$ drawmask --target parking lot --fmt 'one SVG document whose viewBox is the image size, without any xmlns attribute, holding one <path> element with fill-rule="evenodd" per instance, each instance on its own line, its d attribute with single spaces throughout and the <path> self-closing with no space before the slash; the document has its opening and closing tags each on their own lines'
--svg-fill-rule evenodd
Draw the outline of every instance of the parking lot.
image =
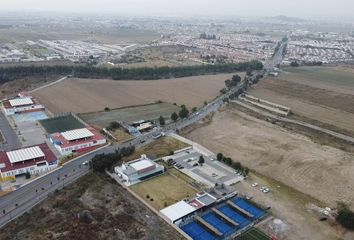
<svg viewBox="0 0 354 240">
<path fill-rule="evenodd" d="M 38 118 L 38 119 L 42 119 L 47 117 L 44 113 L 40 112 L 36 112 L 36 114 L 30 113 L 24 113 L 17 115 L 10 116 L 10 118 L 14 123 L 16 127 L 15 128 L 16 132 L 21 140 L 23 148 L 24 147 L 31 146 L 35 145 L 40 144 L 46 141 L 46 134 L 44 131 L 40 126 L 37 120 L 37 119 L 38 115 L 41 118 Z"/>
<path fill-rule="evenodd" d="M 237 174 L 233 169 L 217 161 L 215 156 L 203 156 L 205 161 L 204 164 L 199 164 L 198 162 L 201 155 L 202 154 L 192 148 L 176 153 L 171 156 L 164 157 L 163 160 L 171 163 L 180 171 L 191 177 L 197 181 L 208 185 L 212 187 L 217 183 L 220 184 L 230 185 L 243 180 L 243 176 L 241 174 Z"/>
</svg>

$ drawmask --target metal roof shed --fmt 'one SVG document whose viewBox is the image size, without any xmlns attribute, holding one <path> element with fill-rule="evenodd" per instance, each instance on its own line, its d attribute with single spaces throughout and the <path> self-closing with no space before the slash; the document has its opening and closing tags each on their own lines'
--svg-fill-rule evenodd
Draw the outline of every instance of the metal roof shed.
<svg viewBox="0 0 354 240">
<path fill-rule="evenodd" d="M 184 201 L 180 201 L 172 205 L 161 210 L 159 211 L 164 215 L 173 223 L 182 218 L 196 211 L 196 209 L 192 206 Z"/>
</svg>

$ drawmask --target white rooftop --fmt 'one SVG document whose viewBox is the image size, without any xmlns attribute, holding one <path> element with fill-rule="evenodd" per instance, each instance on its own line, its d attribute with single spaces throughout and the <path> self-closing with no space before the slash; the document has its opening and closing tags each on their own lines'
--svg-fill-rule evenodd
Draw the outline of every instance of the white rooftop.
<svg viewBox="0 0 354 240">
<path fill-rule="evenodd" d="M 94 134 L 86 128 L 80 128 L 82 129 L 77 129 L 64 132 L 61 133 L 61 134 L 66 140 L 70 141 L 79 139 L 86 138 L 94 136 Z"/>
<path fill-rule="evenodd" d="M 159 211 L 163 214 L 172 222 L 173 222 L 197 210 L 192 206 L 184 201 L 180 201 L 172 205 L 161 210 Z"/>
<path fill-rule="evenodd" d="M 38 158 L 46 156 L 45 155 L 41 149 L 37 146 L 33 147 L 18 150 L 12 151 L 6 153 L 11 163 L 15 163 L 33 159 Z"/>
<path fill-rule="evenodd" d="M 24 98 L 17 98 L 9 100 L 10 104 L 12 105 L 10 106 L 17 107 L 15 106 L 29 105 L 34 103 L 31 97 L 26 97 Z"/>
<path fill-rule="evenodd" d="M 143 159 L 138 161 L 137 161 L 130 164 L 128 165 L 132 167 L 137 171 L 139 171 L 145 169 L 149 167 L 154 166 L 154 164 L 151 160 Z"/>
</svg>

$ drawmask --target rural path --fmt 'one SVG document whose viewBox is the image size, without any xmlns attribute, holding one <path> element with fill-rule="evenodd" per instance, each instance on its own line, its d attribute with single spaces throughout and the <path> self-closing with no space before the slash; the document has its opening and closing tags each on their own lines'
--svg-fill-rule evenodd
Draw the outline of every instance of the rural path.
<svg viewBox="0 0 354 240">
<path fill-rule="evenodd" d="M 52 86 L 61 82 L 67 79 L 68 77 L 66 76 L 64 77 L 63 77 L 55 81 L 45 85 L 39 87 L 29 91 L 27 92 L 30 93 L 30 94 L 45 88 Z"/>
<path fill-rule="evenodd" d="M 264 116 L 280 121 L 287 123 L 290 123 L 298 125 L 318 131 L 337 138 L 354 144 L 354 138 L 343 134 L 339 133 L 314 125 L 304 122 L 283 117 L 278 116 L 264 111 L 257 108 L 249 105 L 238 100 L 233 100 L 230 102 L 232 102 L 248 109 L 258 113 Z"/>
</svg>

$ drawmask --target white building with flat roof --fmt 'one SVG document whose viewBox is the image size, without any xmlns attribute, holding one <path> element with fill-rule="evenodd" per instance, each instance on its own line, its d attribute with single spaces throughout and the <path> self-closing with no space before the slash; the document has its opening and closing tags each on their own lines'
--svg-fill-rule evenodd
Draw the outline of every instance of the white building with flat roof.
<svg viewBox="0 0 354 240">
<path fill-rule="evenodd" d="M 178 226 L 185 218 L 189 216 L 197 210 L 197 209 L 188 203 L 182 200 L 182 201 L 176 203 L 165 208 L 159 211 L 170 221 L 170 222 L 177 225 Z"/>
<path fill-rule="evenodd" d="M 165 171 L 164 167 L 154 162 L 153 161 L 146 157 L 146 155 L 142 155 L 141 158 L 131 161 L 127 163 L 123 163 L 122 165 L 115 168 L 115 171 L 120 178 L 129 185 L 135 184 L 142 181 L 146 179 L 160 174 L 164 172 Z"/>
</svg>

